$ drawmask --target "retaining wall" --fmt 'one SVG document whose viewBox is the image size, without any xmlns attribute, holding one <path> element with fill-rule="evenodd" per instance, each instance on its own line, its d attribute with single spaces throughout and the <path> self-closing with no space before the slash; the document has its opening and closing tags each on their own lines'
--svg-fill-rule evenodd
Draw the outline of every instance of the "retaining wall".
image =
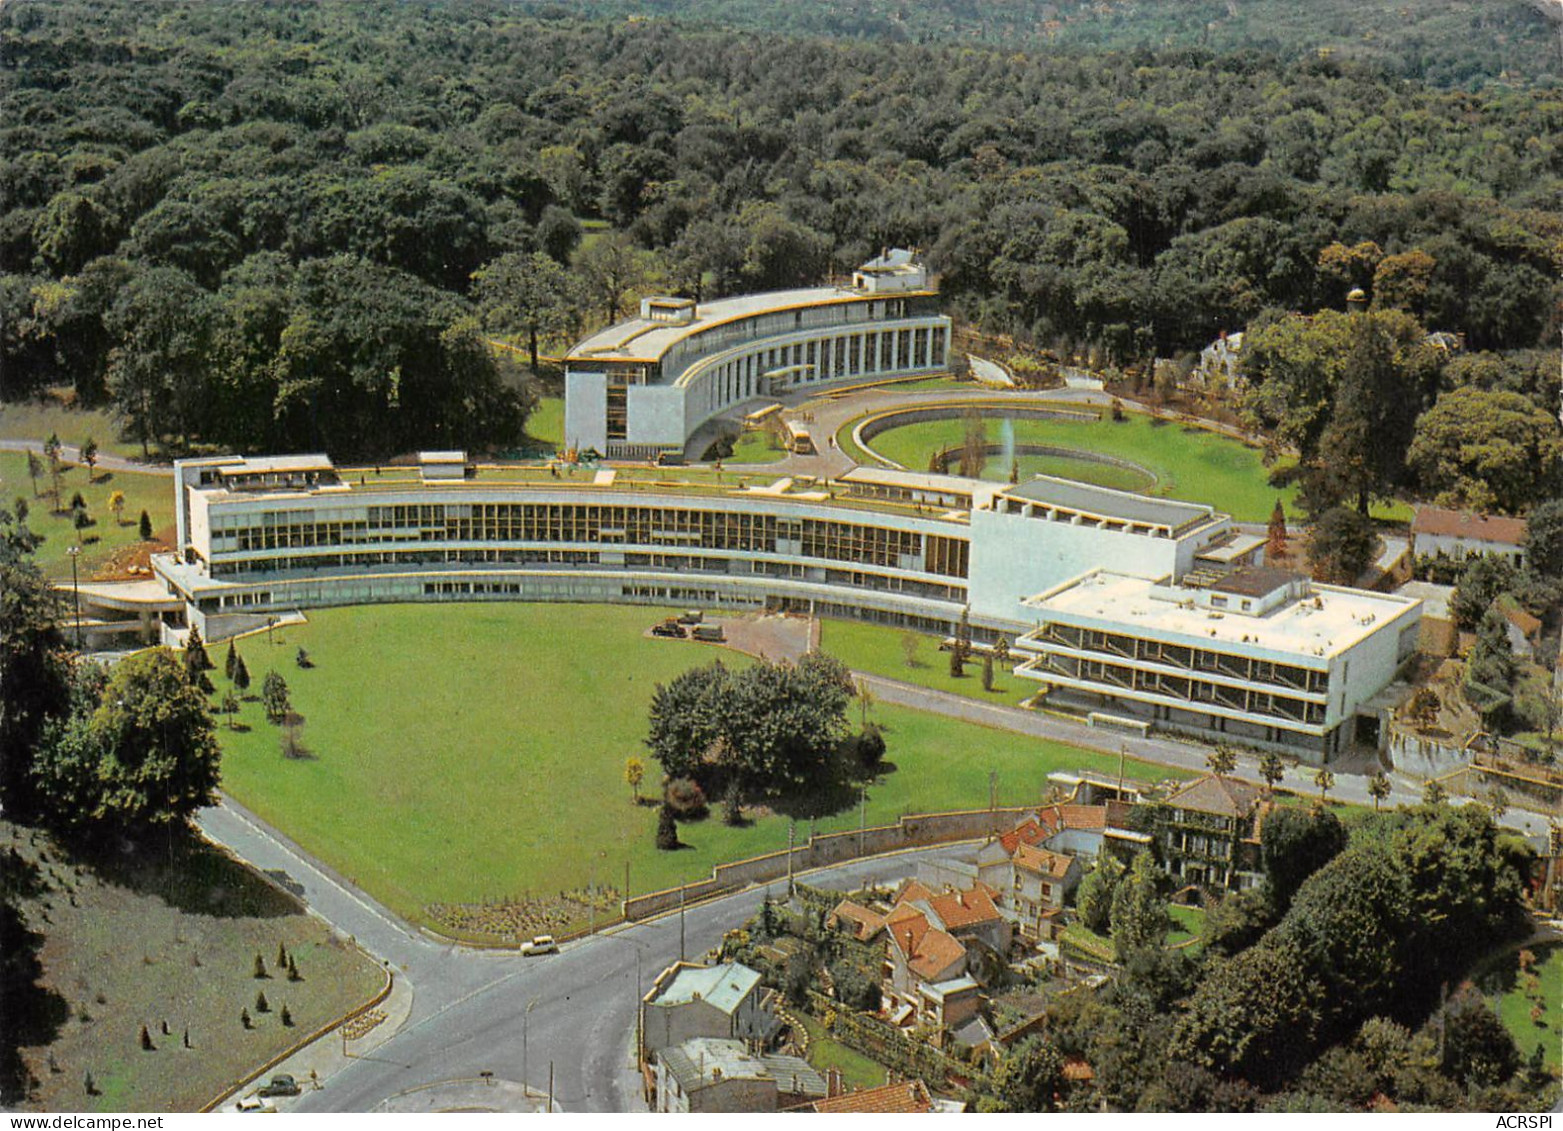
<svg viewBox="0 0 1563 1131">
<path fill-rule="evenodd" d="M 864 856 L 982 838 L 1008 831 L 1028 813 L 1034 812 L 1035 806 L 904 816 L 894 825 L 814 835 L 791 850 L 791 869 L 794 874 Z M 626 899 L 623 909 L 626 920 L 638 920 L 676 908 L 682 903 L 694 903 L 749 886 L 785 877 L 789 870 L 789 851 L 782 851 L 715 866 L 709 879 Z"/>
<path fill-rule="evenodd" d="M 1473 758 L 1473 752 L 1458 745 L 1442 742 L 1392 725 L 1389 733 L 1388 750 L 1392 766 L 1399 771 L 1415 777 L 1428 778 L 1440 777 L 1469 766 Z"/>
</svg>

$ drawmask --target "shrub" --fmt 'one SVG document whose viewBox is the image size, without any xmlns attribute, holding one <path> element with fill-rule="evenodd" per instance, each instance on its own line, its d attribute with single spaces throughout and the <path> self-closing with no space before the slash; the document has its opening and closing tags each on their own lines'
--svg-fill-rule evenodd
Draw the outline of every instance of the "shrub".
<svg viewBox="0 0 1563 1131">
<path fill-rule="evenodd" d="M 697 782 L 688 778 L 675 778 L 668 783 L 666 795 L 666 805 L 678 820 L 694 820 L 706 816 L 708 812 L 708 803 L 703 791 Z"/>
<path fill-rule="evenodd" d="M 865 774 L 871 775 L 876 772 L 883 758 L 887 748 L 881 727 L 870 722 L 858 734 L 847 739 L 848 753 Z"/>
</svg>

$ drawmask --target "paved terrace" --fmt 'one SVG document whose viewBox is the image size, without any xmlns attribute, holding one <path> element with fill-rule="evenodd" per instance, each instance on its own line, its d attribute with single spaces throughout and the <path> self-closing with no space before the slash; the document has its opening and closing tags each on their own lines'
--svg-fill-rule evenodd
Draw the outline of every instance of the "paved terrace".
<svg viewBox="0 0 1563 1131">
<path fill-rule="evenodd" d="M 428 498 L 457 499 L 463 493 L 496 488 L 592 492 L 640 492 L 676 500 L 744 497 L 828 506 L 849 510 L 965 523 L 966 514 L 918 504 L 848 494 L 848 486 L 831 480 L 821 481 L 808 476 L 778 476 L 769 469 L 759 474 L 701 468 L 682 469 L 613 467 L 595 471 L 583 468 L 550 472 L 547 467 L 482 464 L 472 479 L 423 481 L 417 468 L 338 468 L 341 483 L 317 488 L 246 490 L 204 489 L 214 501 L 224 498 L 249 500 L 360 496 L 413 490 Z"/>
</svg>

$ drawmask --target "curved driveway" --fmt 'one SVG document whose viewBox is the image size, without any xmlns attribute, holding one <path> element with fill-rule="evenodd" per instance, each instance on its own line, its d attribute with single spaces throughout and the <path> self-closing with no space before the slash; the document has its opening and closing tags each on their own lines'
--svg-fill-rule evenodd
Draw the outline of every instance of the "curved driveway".
<svg viewBox="0 0 1563 1131">
<path fill-rule="evenodd" d="M 636 1002 L 657 974 L 680 956 L 679 914 L 618 928 L 565 946 L 558 955 L 534 958 L 464 949 L 434 941 L 414 931 L 235 804 L 228 801 L 199 815 L 202 830 L 263 870 L 280 871 L 317 914 L 391 964 L 414 989 L 411 1015 L 395 1035 L 325 1079 L 323 1091 L 305 1093 L 292 1107 L 301 1111 L 371 1111 L 398 1093 L 445 1080 L 475 1078 L 483 1071 L 544 1091 L 553 1063 L 556 1104 L 565 1111 L 642 1111 L 633 1055 Z M 684 953 L 695 958 L 719 942 L 723 933 L 754 913 L 766 892 L 778 898 L 785 890 L 785 879 L 688 908 L 683 919 Z M 910 875 L 917 859 L 951 852 L 947 846 L 854 862 L 811 874 L 809 881 L 851 888 Z"/>
</svg>

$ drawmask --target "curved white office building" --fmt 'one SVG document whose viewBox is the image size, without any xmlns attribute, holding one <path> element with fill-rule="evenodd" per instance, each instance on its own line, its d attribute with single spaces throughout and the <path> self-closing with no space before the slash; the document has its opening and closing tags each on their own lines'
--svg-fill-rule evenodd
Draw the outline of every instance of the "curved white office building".
<svg viewBox="0 0 1563 1131">
<path fill-rule="evenodd" d="M 733 297 L 704 303 L 675 298 L 650 298 L 642 301 L 639 317 L 610 326 L 577 344 L 565 357 L 565 443 L 579 450 L 595 449 L 611 458 L 650 458 L 666 451 L 682 451 L 688 438 L 708 419 L 747 401 L 807 387 L 880 377 L 932 374 L 948 368 L 952 320 L 939 312 L 937 291 L 930 289 L 927 273 L 909 252 L 897 250 L 859 267 L 850 286 L 811 288 Z"/>
<path fill-rule="evenodd" d="M 1149 498 L 1044 476 L 1016 485 L 860 467 L 833 481 L 655 481 L 609 470 L 564 479 L 542 468 L 472 467 L 460 452 L 423 453 L 420 467 L 341 473 L 323 456 L 197 459 L 176 463 L 178 553 L 153 558 L 167 639 L 177 641 L 191 623 L 211 642 L 261 625 L 271 616 L 312 607 L 406 601 L 541 600 L 785 610 L 861 618 L 948 634 L 967 609 L 979 637 L 1012 636 L 1018 674 L 1039 681 L 1039 693 L 1093 698 L 1108 717 L 1236 738 L 1320 759 L 1336 752 L 1357 733 L 1358 711 L 1389 682 L 1414 639 L 1419 607 L 1406 599 L 1266 579 L 1263 594 L 1243 579 L 1262 562 L 1264 538 L 1241 533 L 1208 506 Z M 1102 587 L 1097 569 L 1114 569 L 1118 588 Z"/>
</svg>

